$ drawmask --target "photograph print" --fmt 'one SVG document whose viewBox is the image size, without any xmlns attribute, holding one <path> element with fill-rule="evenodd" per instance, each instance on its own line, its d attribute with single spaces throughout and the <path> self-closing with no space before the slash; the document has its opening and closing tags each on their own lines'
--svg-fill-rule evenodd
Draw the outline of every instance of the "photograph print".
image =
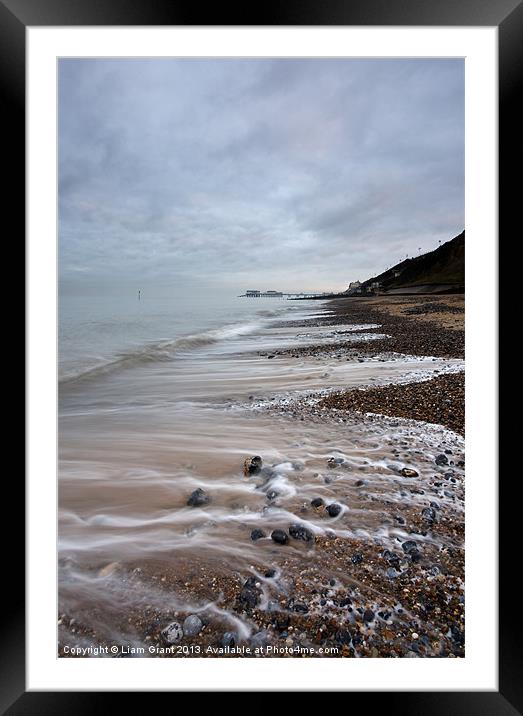
<svg viewBox="0 0 523 716">
<path fill-rule="evenodd" d="M 464 134 L 464 59 L 97 58 L 58 59 L 59 298 L 57 654 L 59 658 L 461 658 L 465 657 Z"/>
</svg>

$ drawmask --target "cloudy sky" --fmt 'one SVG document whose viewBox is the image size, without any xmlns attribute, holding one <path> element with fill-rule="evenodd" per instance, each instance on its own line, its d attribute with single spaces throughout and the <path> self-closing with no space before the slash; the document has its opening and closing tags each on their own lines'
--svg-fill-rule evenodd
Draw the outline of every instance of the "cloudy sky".
<svg viewBox="0 0 523 716">
<path fill-rule="evenodd" d="M 291 290 L 343 290 L 351 280 L 367 278 L 409 255 L 435 247 L 464 229 L 464 69 L 462 60 L 202 60 L 150 59 L 84 60 L 64 59 L 59 62 L 59 218 L 60 274 L 63 288 L 79 291 L 106 288 L 191 286 L 195 283 L 234 293 L 247 288 Z"/>
</svg>

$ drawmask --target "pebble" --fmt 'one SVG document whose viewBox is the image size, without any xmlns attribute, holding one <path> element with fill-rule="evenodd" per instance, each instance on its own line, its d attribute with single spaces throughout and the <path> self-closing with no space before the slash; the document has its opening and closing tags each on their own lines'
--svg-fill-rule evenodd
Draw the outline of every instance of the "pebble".
<svg viewBox="0 0 523 716">
<path fill-rule="evenodd" d="M 417 544 L 414 540 L 409 540 L 403 543 L 402 544 L 402 549 L 408 554 L 414 551 L 417 551 Z"/>
<path fill-rule="evenodd" d="M 419 474 L 416 470 L 409 468 L 404 468 L 399 472 L 402 476 L 410 478 L 419 476 Z"/>
<path fill-rule="evenodd" d="M 245 582 L 240 592 L 239 599 L 240 604 L 246 609 L 253 609 L 259 602 L 262 592 L 258 585 L 255 577 L 251 576 Z"/>
<path fill-rule="evenodd" d="M 439 466 L 443 466 L 448 464 L 448 459 L 446 455 L 444 454 L 439 454 L 435 459 L 435 463 Z"/>
<path fill-rule="evenodd" d="M 201 619 L 196 615 L 190 615 L 184 620 L 183 627 L 183 632 L 185 636 L 189 637 L 196 636 L 200 632 L 203 627 L 203 623 Z"/>
<path fill-rule="evenodd" d="M 433 523 L 436 519 L 437 514 L 435 509 L 433 507 L 429 507 L 423 509 L 421 514 L 423 519 L 428 522 Z"/>
<path fill-rule="evenodd" d="M 259 473 L 262 467 L 263 462 L 261 456 L 253 456 L 249 458 L 246 458 L 243 464 L 243 471 L 245 476 L 249 476 L 254 475 Z"/>
<path fill-rule="evenodd" d="M 373 611 L 369 609 L 366 609 L 363 615 L 363 618 L 364 622 L 368 623 L 373 621 L 375 617 L 375 615 Z"/>
<path fill-rule="evenodd" d="M 331 517 L 335 517 L 341 513 L 342 509 L 341 505 L 340 505 L 336 503 L 332 503 L 327 507 L 327 511 L 328 513 Z"/>
<path fill-rule="evenodd" d="M 223 635 L 220 643 L 223 648 L 227 648 L 227 647 L 231 648 L 235 646 L 237 642 L 237 636 L 235 632 L 225 632 Z"/>
<path fill-rule="evenodd" d="M 178 643 L 182 640 L 183 636 L 183 629 L 181 625 L 177 622 L 173 622 L 167 626 L 161 633 L 162 638 L 167 645 L 172 645 Z"/>
<path fill-rule="evenodd" d="M 314 535 L 311 530 L 310 530 L 303 525 L 298 524 L 294 524 L 289 527 L 289 533 L 291 537 L 298 540 L 302 540 L 308 542 L 314 541 Z"/>
<path fill-rule="evenodd" d="M 324 505 L 324 500 L 321 498 L 316 498 L 312 500 L 311 501 L 311 505 L 316 508 L 317 508 Z"/>
<path fill-rule="evenodd" d="M 289 539 L 287 534 L 282 530 L 276 529 L 278 530 L 274 530 L 271 534 L 271 539 L 275 542 L 283 545 L 288 543 Z"/>
<path fill-rule="evenodd" d="M 209 503 L 210 499 L 203 489 L 198 488 L 192 492 L 187 501 L 187 505 L 194 507 L 201 506 Z"/>
<path fill-rule="evenodd" d="M 259 529 L 253 529 L 250 536 L 252 541 L 256 541 L 259 539 L 265 538 L 266 534 L 263 530 Z"/>
</svg>

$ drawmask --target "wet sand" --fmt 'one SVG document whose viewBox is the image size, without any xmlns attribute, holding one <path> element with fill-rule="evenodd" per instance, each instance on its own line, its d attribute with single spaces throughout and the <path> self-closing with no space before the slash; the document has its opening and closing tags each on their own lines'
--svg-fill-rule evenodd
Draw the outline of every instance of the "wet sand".
<svg viewBox="0 0 523 716">
<path fill-rule="evenodd" d="M 161 419 L 146 411 L 136 425 L 119 416 L 116 433 L 112 414 L 103 408 L 109 389 L 118 390 L 117 380 L 105 386 L 94 416 L 70 409 L 63 425 L 60 570 L 59 655 L 118 657 L 460 657 L 464 655 L 464 440 L 430 404 L 416 414 L 416 387 L 444 392 L 463 377 L 439 374 L 460 365 L 449 360 L 463 357 L 462 329 L 443 325 L 445 310 L 404 313 L 425 303 L 424 298 L 402 298 L 389 305 L 385 299 L 340 300 L 327 306 L 329 312 L 302 325 L 320 336 L 333 326 L 380 325 L 352 333 L 378 332 L 391 337 L 346 341 L 335 335 L 324 341 L 280 349 L 277 343 L 258 353 L 221 359 L 226 392 L 213 381 L 210 391 L 216 394 L 208 406 L 195 362 L 180 367 L 175 378 L 177 400 L 162 406 Z M 158 391 L 175 377 L 161 371 L 136 385 L 132 411 L 139 410 L 142 389 Z M 242 463 L 253 454 L 262 456 L 263 469 L 244 476 Z M 367 393 L 367 403 L 348 403 L 351 393 L 339 389 L 353 380 L 352 396 Z M 98 448 L 82 455 L 84 435 L 95 434 Z M 187 504 L 199 488 L 208 502 Z M 111 441 L 103 442 L 104 420 L 112 426 Z M 430 302 L 458 306 L 447 297 L 430 298 Z M 412 362 L 402 360 L 401 354 L 429 358 Z M 248 361 L 251 386 L 239 364 Z M 403 415 L 389 406 L 403 404 Z"/>
</svg>

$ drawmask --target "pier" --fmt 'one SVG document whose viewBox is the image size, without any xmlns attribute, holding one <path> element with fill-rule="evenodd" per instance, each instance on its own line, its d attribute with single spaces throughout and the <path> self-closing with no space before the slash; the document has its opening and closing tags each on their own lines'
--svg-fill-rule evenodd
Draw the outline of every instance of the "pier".
<svg viewBox="0 0 523 716">
<path fill-rule="evenodd" d="M 262 298 L 280 298 L 293 299 L 300 298 L 304 299 L 309 298 L 317 298 L 323 296 L 331 296 L 332 294 L 328 292 L 318 293 L 320 292 L 283 292 L 271 290 L 266 291 L 248 290 L 246 292 L 237 297 Z"/>
</svg>

